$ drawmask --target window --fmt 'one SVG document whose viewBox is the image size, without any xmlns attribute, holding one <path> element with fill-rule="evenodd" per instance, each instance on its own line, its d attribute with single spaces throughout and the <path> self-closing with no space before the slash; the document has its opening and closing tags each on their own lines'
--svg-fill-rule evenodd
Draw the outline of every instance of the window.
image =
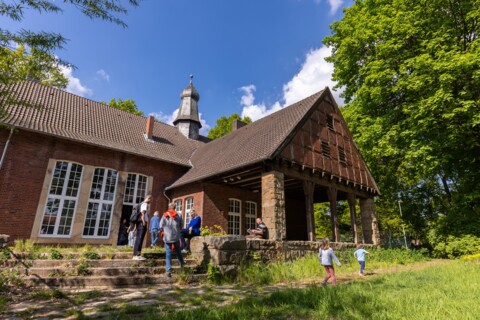
<svg viewBox="0 0 480 320">
<path fill-rule="evenodd" d="M 347 162 L 345 153 L 344 148 L 340 147 L 338 147 L 339 158 L 339 162 L 345 167 L 347 166 Z"/>
<path fill-rule="evenodd" d="M 129 173 L 127 179 L 125 187 L 124 198 L 124 205 L 133 205 L 139 203 L 143 201 L 146 195 L 147 185 L 147 177 L 143 175 L 137 174 L 133 174 Z"/>
<path fill-rule="evenodd" d="M 327 122 L 327 126 L 329 130 L 334 131 L 335 131 L 334 128 L 334 120 L 332 116 L 331 115 L 327 115 L 327 119 L 326 117 Z"/>
<path fill-rule="evenodd" d="M 175 209 L 178 215 L 182 216 L 182 200 L 180 199 L 181 200 L 176 200 L 174 201 Z"/>
<path fill-rule="evenodd" d="M 185 201 L 185 217 L 184 226 L 186 227 L 189 223 L 191 219 L 190 216 L 190 212 L 193 208 L 194 204 L 193 198 L 187 198 Z"/>
<path fill-rule="evenodd" d="M 112 216 L 117 178 L 117 171 L 111 170 L 110 169 L 96 168 L 94 172 L 91 188 L 90 195 L 83 232 L 83 236 L 88 237 L 95 237 L 108 238 L 110 229 L 111 216 Z"/>
<path fill-rule="evenodd" d="M 326 141 L 322 140 L 321 142 L 322 148 L 322 154 L 327 157 L 330 157 L 330 150 L 329 143 Z"/>
<path fill-rule="evenodd" d="M 57 161 L 55 167 L 44 212 L 40 234 L 42 236 L 69 237 L 71 233 L 73 218 L 77 202 L 83 169 L 83 165 L 62 161 Z"/>
<path fill-rule="evenodd" d="M 247 201 L 245 203 L 245 212 L 246 228 L 249 229 L 255 229 L 256 227 L 257 209 L 257 205 L 255 202 Z"/>
<path fill-rule="evenodd" d="M 235 235 L 240 235 L 241 225 L 241 204 L 240 200 L 234 199 L 229 199 L 228 216 L 228 234 Z"/>
</svg>

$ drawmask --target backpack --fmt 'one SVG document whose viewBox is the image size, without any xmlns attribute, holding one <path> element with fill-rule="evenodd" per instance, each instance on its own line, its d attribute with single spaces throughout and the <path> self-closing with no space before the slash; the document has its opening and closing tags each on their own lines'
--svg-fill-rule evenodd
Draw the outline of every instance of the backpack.
<svg viewBox="0 0 480 320">
<path fill-rule="evenodd" d="M 130 223 L 135 223 L 139 221 L 141 214 L 141 204 L 143 203 L 140 203 L 133 206 L 131 215 L 129 221 L 130 219 Z"/>
</svg>

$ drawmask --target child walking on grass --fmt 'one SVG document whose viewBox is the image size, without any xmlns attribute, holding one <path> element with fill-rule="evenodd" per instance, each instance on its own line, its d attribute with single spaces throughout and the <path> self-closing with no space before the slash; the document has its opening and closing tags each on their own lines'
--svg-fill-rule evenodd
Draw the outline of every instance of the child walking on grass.
<svg viewBox="0 0 480 320">
<path fill-rule="evenodd" d="M 362 244 L 358 244 L 357 246 L 357 250 L 354 253 L 354 255 L 357 259 L 360 265 L 360 269 L 359 274 L 360 276 L 364 276 L 365 262 L 365 254 L 370 253 L 363 249 L 363 245 Z"/>
<path fill-rule="evenodd" d="M 326 276 L 322 282 L 322 285 L 327 285 L 328 280 L 331 278 L 332 280 L 332 284 L 336 286 L 336 278 L 333 264 L 332 259 L 338 266 L 342 266 L 338 259 L 335 255 L 332 248 L 330 246 L 328 238 L 321 239 L 321 246 L 319 250 L 318 258 L 321 263 L 324 267 L 326 271 Z"/>
</svg>

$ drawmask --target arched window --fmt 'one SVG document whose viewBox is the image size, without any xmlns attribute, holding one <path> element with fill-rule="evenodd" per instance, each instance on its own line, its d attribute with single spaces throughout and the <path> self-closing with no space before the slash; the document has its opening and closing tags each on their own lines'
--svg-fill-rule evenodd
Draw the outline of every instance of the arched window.
<svg viewBox="0 0 480 320">
<path fill-rule="evenodd" d="M 42 225 L 40 229 L 40 236 L 70 237 L 74 215 L 76 209 L 83 170 L 83 166 L 79 164 L 63 161 L 57 161 L 55 167 L 50 185 L 49 192 L 42 221 Z"/>
<path fill-rule="evenodd" d="M 114 170 L 102 168 L 95 168 L 86 215 L 83 233 L 83 237 L 108 238 L 109 235 L 114 203 L 118 173 Z"/>
</svg>

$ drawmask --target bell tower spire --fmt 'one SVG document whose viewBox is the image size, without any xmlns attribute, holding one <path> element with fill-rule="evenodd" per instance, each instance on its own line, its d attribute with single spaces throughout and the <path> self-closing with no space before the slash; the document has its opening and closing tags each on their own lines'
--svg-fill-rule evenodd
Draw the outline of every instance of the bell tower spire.
<svg viewBox="0 0 480 320">
<path fill-rule="evenodd" d="M 190 139 L 195 139 L 196 141 L 199 137 L 199 131 L 202 126 L 201 125 L 198 110 L 198 102 L 200 98 L 199 93 L 193 85 L 193 75 L 190 75 L 190 82 L 188 86 L 183 90 L 180 96 L 181 98 L 181 103 L 177 117 L 173 123 L 183 135 Z"/>
</svg>

